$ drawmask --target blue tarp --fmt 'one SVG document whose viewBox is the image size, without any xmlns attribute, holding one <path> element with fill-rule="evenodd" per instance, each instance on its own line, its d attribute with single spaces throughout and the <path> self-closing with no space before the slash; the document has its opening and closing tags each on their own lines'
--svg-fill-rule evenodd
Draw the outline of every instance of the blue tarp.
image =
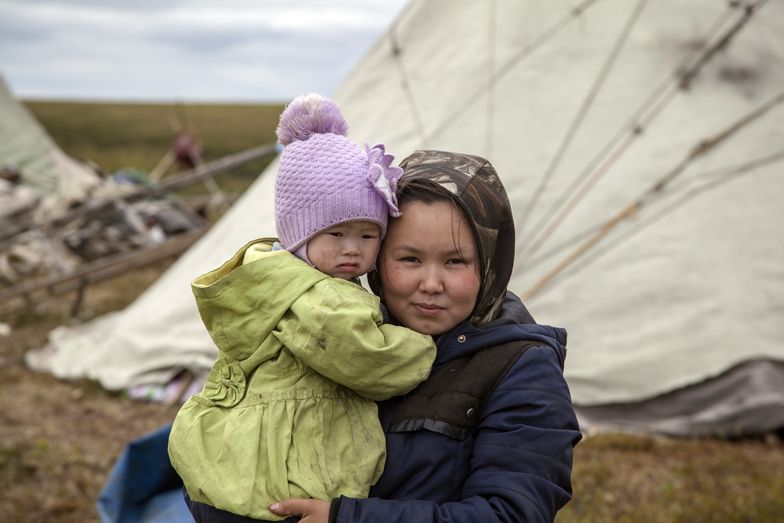
<svg viewBox="0 0 784 523">
<path fill-rule="evenodd" d="M 193 523 L 193 519 L 184 501 L 182 486 L 182 482 L 171 465 L 168 455 L 167 446 L 171 426 L 167 425 L 130 443 L 123 451 L 113 468 L 97 502 L 98 512 L 103 523 Z"/>
</svg>

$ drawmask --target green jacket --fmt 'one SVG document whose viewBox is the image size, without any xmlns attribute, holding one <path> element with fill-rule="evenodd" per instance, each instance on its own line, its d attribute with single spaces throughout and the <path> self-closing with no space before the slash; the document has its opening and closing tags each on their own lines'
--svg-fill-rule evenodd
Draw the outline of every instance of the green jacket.
<svg viewBox="0 0 784 523">
<path fill-rule="evenodd" d="M 364 498 L 383 470 L 386 445 L 374 402 L 408 392 L 427 377 L 436 353 L 432 338 L 401 327 L 383 324 L 378 298 L 352 282 L 329 277 L 285 251 L 270 251 L 273 239 L 251 241 L 221 267 L 194 280 L 192 287 L 202 319 L 220 352 L 201 393 L 192 396 L 180 410 L 174 422 L 169 442 L 169 456 L 192 499 L 234 513 L 258 519 L 281 520 L 267 509 L 271 503 L 288 498 L 332 499 L 341 495 Z M 267 251 L 254 262 L 242 264 L 247 249 L 260 243 Z"/>
</svg>

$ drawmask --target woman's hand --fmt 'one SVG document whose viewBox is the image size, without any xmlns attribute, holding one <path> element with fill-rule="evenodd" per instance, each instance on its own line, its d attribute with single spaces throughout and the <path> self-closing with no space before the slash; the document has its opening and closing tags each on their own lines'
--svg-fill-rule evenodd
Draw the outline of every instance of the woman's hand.
<svg viewBox="0 0 784 523">
<path fill-rule="evenodd" d="M 273 504 L 270 508 L 271 512 L 281 516 L 286 516 L 297 515 L 301 516 L 300 523 L 328 523 L 330 507 L 330 502 L 326 501 L 310 499 L 289 499 Z"/>
</svg>

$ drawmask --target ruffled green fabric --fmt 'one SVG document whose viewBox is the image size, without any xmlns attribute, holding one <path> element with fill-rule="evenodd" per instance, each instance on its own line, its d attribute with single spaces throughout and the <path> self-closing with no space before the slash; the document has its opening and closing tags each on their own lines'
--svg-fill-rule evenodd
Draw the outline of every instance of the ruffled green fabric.
<svg viewBox="0 0 784 523">
<path fill-rule="evenodd" d="M 203 397 L 209 400 L 216 405 L 223 407 L 232 407 L 241 401 L 245 395 L 246 387 L 246 382 L 244 373 L 238 362 L 228 359 L 219 359 L 214 366 L 209 375 L 206 382 L 202 393 Z"/>
</svg>

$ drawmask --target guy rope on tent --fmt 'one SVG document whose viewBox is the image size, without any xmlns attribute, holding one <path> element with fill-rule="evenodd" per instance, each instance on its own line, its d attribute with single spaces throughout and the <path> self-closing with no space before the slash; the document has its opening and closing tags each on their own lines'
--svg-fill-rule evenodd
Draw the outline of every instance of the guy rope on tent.
<svg viewBox="0 0 784 523">
<path fill-rule="evenodd" d="M 634 201 L 601 224 L 595 225 L 547 252 L 544 256 L 534 257 L 583 198 L 623 155 L 635 140 L 640 139 L 651 124 L 664 110 L 677 94 L 688 90 L 700 71 L 721 51 L 729 47 L 734 39 L 769 0 L 731 1 L 699 41 L 705 44 L 686 55 L 645 100 L 632 117 L 573 180 L 530 230 L 537 231 L 529 241 L 519 246 L 518 258 L 523 264 L 523 271 L 527 271 L 577 242 L 582 241 L 578 248 L 546 272 L 521 295 L 528 299 L 556 281 L 556 277 L 602 241 L 621 222 L 637 215 L 638 211 L 657 195 L 661 195 L 692 161 L 706 153 L 783 101 L 780 95 L 733 123 L 717 135 L 699 140 L 681 162 Z M 488 111 L 492 110 L 492 89 L 505 75 L 546 44 L 561 30 L 600 1 L 588 0 L 579 4 L 539 34 L 533 41 L 505 61 L 497 70 L 493 69 L 496 58 L 491 37 L 489 42 L 488 63 L 490 71 L 487 82 L 470 92 L 462 104 L 458 104 L 428 133 L 425 129 L 409 74 L 403 62 L 405 54 L 394 25 L 389 32 L 391 50 L 403 90 L 423 147 L 451 126 L 471 102 L 484 94 L 488 95 Z M 640 0 L 633 9 L 584 99 L 535 188 L 518 225 L 518 232 L 523 232 L 550 179 L 562 160 L 608 76 L 648 1 Z M 779 160 L 778 153 L 730 169 L 730 173 L 746 172 L 756 166 Z M 492 124 L 488 119 L 485 149 L 489 150 L 492 142 Z M 491 29 L 496 17 L 491 13 L 490 19 Z"/>
</svg>

